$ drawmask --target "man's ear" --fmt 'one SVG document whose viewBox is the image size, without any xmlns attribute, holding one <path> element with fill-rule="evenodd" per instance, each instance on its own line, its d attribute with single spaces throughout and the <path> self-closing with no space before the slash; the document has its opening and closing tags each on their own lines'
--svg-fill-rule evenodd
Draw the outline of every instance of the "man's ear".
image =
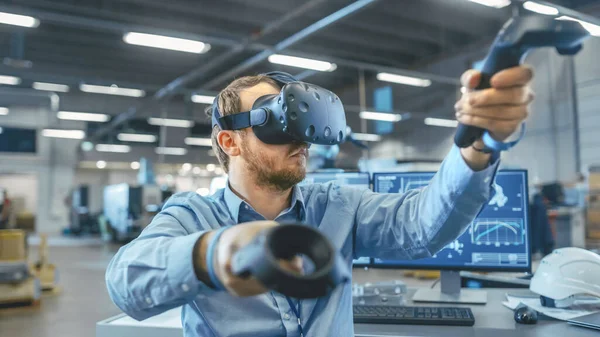
<svg viewBox="0 0 600 337">
<path fill-rule="evenodd" d="M 222 131 L 224 130 L 218 132 L 217 139 L 218 143 L 221 148 L 227 155 L 232 156 L 239 156 L 241 151 L 240 150 L 239 141 L 241 140 L 239 136 L 233 131 L 228 130 Z"/>
</svg>

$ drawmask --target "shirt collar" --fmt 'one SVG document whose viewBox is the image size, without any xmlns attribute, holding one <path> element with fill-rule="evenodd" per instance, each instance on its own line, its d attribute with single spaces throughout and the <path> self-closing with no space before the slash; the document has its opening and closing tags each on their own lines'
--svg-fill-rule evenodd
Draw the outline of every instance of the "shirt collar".
<svg viewBox="0 0 600 337">
<path fill-rule="evenodd" d="M 239 215 L 241 207 L 247 204 L 246 202 L 233 192 L 228 181 L 224 191 L 224 199 L 227 207 L 231 215 L 233 220 L 237 223 L 239 220 Z M 282 212 L 284 213 L 289 212 L 295 207 L 299 208 L 298 209 L 299 220 L 304 222 L 305 216 L 305 206 L 303 197 L 302 192 L 299 186 L 295 185 L 292 191 L 291 206 Z"/>
</svg>

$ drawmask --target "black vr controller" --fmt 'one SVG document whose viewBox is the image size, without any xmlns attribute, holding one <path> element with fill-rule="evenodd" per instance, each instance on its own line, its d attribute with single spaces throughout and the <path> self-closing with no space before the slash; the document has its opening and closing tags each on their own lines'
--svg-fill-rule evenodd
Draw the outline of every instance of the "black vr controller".
<svg viewBox="0 0 600 337">
<path fill-rule="evenodd" d="M 315 228 L 300 224 L 284 224 L 263 231 L 249 244 L 235 253 L 232 262 L 232 270 L 235 275 L 242 277 L 253 276 L 269 289 L 276 291 L 287 296 L 300 299 L 317 298 L 326 295 L 337 286 L 350 280 L 350 272 L 345 262 L 327 238 Z M 298 275 L 283 269 L 279 264 L 279 260 L 288 260 L 299 254 L 305 255 L 314 262 L 315 271 L 307 275 Z"/>
<path fill-rule="evenodd" d="M 530 50 L 542 47 L 555 47 L 560 55 L 574 55 L 581 50 L 583 40 L 589 36 L 589 32 L 577 21 L 557 20 L 552 17 L 534 15 L 530 16 L 512 18 L 505 24 L 493 43 L 481 69 L 482 80 L 476 90 L 491 88 L 490 81 L 494 74 L 502 70 L 519 65 Z M 471 146 L 474 142 L 482 136 L 485 130 L 476 127 L 459 124 L 454 140 L 456 145 L 462 148 Z"/>
</svg>

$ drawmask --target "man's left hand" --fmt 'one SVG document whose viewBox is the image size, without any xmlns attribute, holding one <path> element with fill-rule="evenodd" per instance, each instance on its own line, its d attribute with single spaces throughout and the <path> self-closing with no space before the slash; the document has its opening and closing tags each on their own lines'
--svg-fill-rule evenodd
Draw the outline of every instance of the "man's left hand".
<svg viewBox="0 0 600 337">
<path fill-rule="evenodd" d="M 528 107 L 535 96 L 529 85 L 533 75 L 532 69 L 525 66 L 519 66 L 500 71 L 491 78 L 491 88 L 487 89 L 474 91 L 481 79 L 481 73 L 475 70 L 466 71 L 461 78 L 461 82 L 464 88 L 462 98 L 455 104 L 456 118 L 460 123 L 479 127 L 488 130 L 493 138 L 502 142 L 515 132 L 528 115 Z"/>
</svg>

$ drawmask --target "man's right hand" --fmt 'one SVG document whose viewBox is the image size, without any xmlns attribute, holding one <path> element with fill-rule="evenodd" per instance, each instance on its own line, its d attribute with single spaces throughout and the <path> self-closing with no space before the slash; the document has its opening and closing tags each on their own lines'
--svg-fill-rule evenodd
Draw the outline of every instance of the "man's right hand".
<svg viewBox="0 0 600 337">
<path fill-rule="evenodd" d="M 225 230 L 219 239 L 214 256 L 215 260 L 213 264 L 214 269 L 217 276 L 228 292 L 236 296 L 245 297 L 258 295 L 268 291 L 255 277 L 241 278 L 233 274 L 231 264 L 234 255 L 237 251 L 253 241 L 256 236 L 262 231 L 279 225 L 276 221 L 255 221 L 233 226 Z M 299 256 L 292 260 L 280 261 L 280 267 L 296 273 L 303 273 L 302 260 Z M 208 244 L 214 236 L 214 231 L 203 236 L 200 246 L 202 259 L 206 259 L 206 251 Z M 201 264 L 206 268 L 204 263 Z"/>
</svg>

